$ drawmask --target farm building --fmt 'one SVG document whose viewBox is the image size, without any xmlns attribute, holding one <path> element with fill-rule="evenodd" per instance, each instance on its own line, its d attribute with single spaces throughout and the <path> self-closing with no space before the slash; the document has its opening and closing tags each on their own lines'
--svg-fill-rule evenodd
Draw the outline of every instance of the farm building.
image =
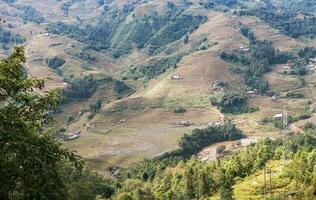
<svg viewBox="0 0 316 200">
<path fill-rule="evenodd" d="M 247 96 L 250 97 L 254 97 L 258 95 L 258 94 L 257 90 L 249 90 L 251 91 L 247 91 Z"/>
<path fill-rule="evenodd" d="M 171 77 L 171 80 L 181 80 L 181 77 L 179 75 L 175 75 Z"/>
<path fill-rule="evenodd" d="M 215 127 L 221 126 L 225 125 L 221 122 L 210 122 L 209 124 L 208 122 L 208 127 Z"/>
<path fill-rule="evenodd" d="M 273 116 L 273 120 L 278 120 L 283 119 L 283 114 L 281 113 L 277 113 L 279 114 L 276 114 Z"/>
<path fill-rule="evenodd" d="M 73 140 L 80 137 L 81 131 L 76 131 L 70 134 L 65 134 L 64 136 L 64 140 L 67 141 Z"/>
<path fill-rule="evenodd" d="M 275 95 L 274 94 L 271 98 L 272 101 L 277 101 L 278 99 L 279 98 Z"/>
<path fill-rule="evenodd" d="M 190 126 L 194 124 L 188 121 L 180 121 L 176 123 L 178 124 L 176 125 L 185 126 Z"/>
</svg>

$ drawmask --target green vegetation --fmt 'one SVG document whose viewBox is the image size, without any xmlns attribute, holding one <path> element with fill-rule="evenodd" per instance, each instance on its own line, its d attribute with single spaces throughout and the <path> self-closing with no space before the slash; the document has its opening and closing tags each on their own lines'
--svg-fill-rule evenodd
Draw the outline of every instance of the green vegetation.
<svg viewBox="0 0 316 200">
<path fill-rule="evenodd" d="M 52 58 L 48 58 L 47 57 L 46 62 L 48 66 L 49 67 L 53 69 L 57 69 L 63 65 L 64 65 L 65 61 L 64 59 L 57 56 L 56 56 Z"/>
<path fill-rule="evenodd" d="M 15 0 L 3 0 L 3 1 L 9 3 L 13 3 L 17 1 Z"/>
<path fill-rule="evenodd" d="M 169 15 L 161 15 L 153 14 L 132 20 L 133 21 L 127 20 L 125 15 L 117 16 L 110 22 L 101 17 L 96 24 L 92 25 L 84 23 L 76 24 L 67 24 L 62 22 L 50 23 L 46 31 L 56 34 L 62 34 L 76 39 L 86 44 L 90 48 L 97 50 L 105 49 L 109 49 L 113 52 L 113 57 L 117 58 L 130 52 L 134 46 L 147 49 L 148 54 L 153 55 L 159 48 L 163 48 L 167 45 L 178 40 L 198 28 L 198 26 L 206 20 L 206 17 L 185 14 L 181 14 L 182 10 L 175 7 L 169 11 Z"/>
<path fill-rule="evenodd" d="M 84 77 L 76 79 L 74 79 L 70 82 L 70 86 L 63 91 L 65 92 L 63 92 L 66 97 L 71 99 L 74 98 L 80 99 L 83 98 L 87 98 L 91 96 L 96 90 L 97 86 L 97 83 L 94 77 L 90 76 L 84 76 Z"/>
<path fill-rule="evenodd" d="M 76 58 L 80 59 L 91 64 L 96 61 L 96 58 L 93 56 L 92 56 L 86 52 L 87 51 L 80 49 L 82 50 L 74 51 L 65 51 L 69 54 L 75 57 Z"/>
<path fill-rule="evenodd" d="M 47 28 L 47 31 L 54 34 L 62 35 L 66 35 L 69 37 L 74 38 L 88 45 L 88 47 L 96 50 L 105 49 L 109 47 L 109 38 L 112 32 L 111 24 L 104 20 L 100 20 L 97 24 L 93 26 L 84 24 L 82 25 L 76 24 L 72 25 L 61 22 L 57 22 L 49 24 Z"/>
<path fill-rule="evenodd" d="M 295 38 L 301 36 L 307 36 L 312 34 L 316 34 L 316 17 L 309 12 L 310 9 L 313 9 L 314 5 L 313 3 L 309 2 L 311 0 L 304 0 L 299 2 L 291 0 L 287 7 L 279 9 L 268 5 L 269 6 L 259 8 L 255 13 L 258 17 L 266 22 L 283 33 L 290 36 Z M 287 1 L 282 1 L 285 2 Z"/>
<path fill-rule="evenodd" d="M 180 106 L 180 107 L 175 108 L 173 111 L 175 113 L 185 113 L 187 111 L 186 108 Z"/>
<path fill-rule="evenodd" d="M 200 2 L 200 4 L 204 6 L 204 7 L 209 9 L 214 8 L 216 8 L 222 6 L 230 7 L 234 6 L 238 4 L 238 1 L 236 0 L 208 0 L 205 2 Z"/>
<path fill-rule="evenodd" d="M 217 102 L 215 103 L 211 101 L 212 105 L 217 105 L 221 112 L 226 113 L 246 113 L 253 112 L 258 110 L 257 108 L 249 107 L 246 104 L 247 100 L 247 96 L 243 94 L 232 92 L 228 92 L 230 93 L 225 93 L 221 99 Z"/>
<path fill-rule="evenodd" d="M 115 80 L 113 85 L 114 91 L 118 93 L 120 95 L 128 95 L 134 92 L 134 90 L 128 85 L 124 82 L 119 80 Z"/>
<path fill-rule="evenodd" d="M 43 95 L 37 95 L 32 92 L 34 88 L 42 89 L 44 85 L 44 81 L 34 78 L 30 79 L 26 76 L 25 71 L 21 64 L 25 62 L 24 49 L 20 48 L 16 48 L 14 52 L 7 58 L 0 61 L 0 86 L 1 90 L 0 105 L 0 131 L 0 171 L 1 175 L 0 182 L 0 195 L 1 199 L 38 199 L 45 196 L 48 199 L 62 199 L 66 197 L 67 193 L 62 176 L 59 172 L 60 166 L 65 162 L 69 162 L 74 170 L 82 165 L 77 156 L 70 152 L 61 148 L 60 145 L 50 134 L 43 131 L 42 126 L 51 122 L 52 120 L 47 113 L 55 108 L 58 102 L 58 94 L 55 90 Z"/>
<path fill-rule="evenodd" d="M 129 78 L 133 78 L 131 79 L 137 80 L 139 79 L 144 81 L 145 82 L 152 78 L 153 78 L 165 72 L 170 68 L 175 68 L 177 63 L 181 60 L 181 56 L 176 56 L 165 57 L 161 58 L 153 59 L 148 62 L 143 64 L 139 64 L 131 66 L 125 71 L 124 70 L 123 75 L 122 75 L 124 79 Z"/>
<path fill-rule="evenodd" d="M 300 93 L 290 92 L 286 94 L 285 97 L 286 98 L 303 98 L 304 96 L 304 95 Z"/>
<path fill-rule="evenodd" d="M 24 38 L 23 38 L 19 35 L 12 34 L 10 31 L 6 30 L 2 27 L 0 27 L 0 44 L 2 44 L 2 47 L 6 47 L 4 49 L 10 48 L 6 45 L 16 44 L 20 44 L 26 41 L 25 40 Z"/>
<path fill-rule="evenodd" d="M 238 67 L 234 67 L 230 69 L 234 73 L 242 76 L 244 80 L 246 85 L 253 89 L 255 89 L 260 93 L 266 92 L 269 88 L 268 82 L 263 79 L 263 75 L 268 72 L 272 70 L 274 64 L 285 63 L 292 56 L 287 53 L 283 53 L 275 50 L 271 41 L 263 40 L 256 40 L 253 33 L 250 31 L 248 27 L 242 26 L 240 32 L 250 40 L 250 44 L 249 51 L 233 52 L 232 53 L 223 51 L 220 55 L 221 58 L 226 61 L 241 65 L 243 66 Z"/>
<path fill-rule="evenodd" d="M 89 109 L 91 113 L 90 119 L 91 118 L 97 113 L 99 113 L 100 110 L 102 105 L 102 101 L 101 100 L 97 100 L 95 103 L 91 104 L 89 104 Z"/>
<path fill-rule="evenodd" d="M 191 32 L 196 29 L 197 29 L 199 25 L 205 21 L 206 21 L 206 18 L 201 16 L 183 15 L 181 15 L 176 17 L 173 21 L 168 22 L 161 30 L 150 39 L 147 45 L 148 47 L 149 54 L 152 55 L 159 48 L 161 48 L 168 44 L 178 40 L 182 38 L 186 33 Z"/>
<path fill-rule="evenodd" d="M 69 12 L 69 8 L 76 3 L 85 1 L 83 0 L 66 0 L 60 7 L 60 8 L 64 13 L 65 16 L 68 16 Z"/>
<path fill-rule="evenodd" d="M 44 18 L 40 15 L 40 13 L 31 6 L 27 5 L 18 4 L 13 6 L 16 8 L 20 11 L 18 14 L 18 16 L 27 21 L 32 21 L 30 22 L 39 23 L 37 24 L 44 22 Z"/>
</svg>

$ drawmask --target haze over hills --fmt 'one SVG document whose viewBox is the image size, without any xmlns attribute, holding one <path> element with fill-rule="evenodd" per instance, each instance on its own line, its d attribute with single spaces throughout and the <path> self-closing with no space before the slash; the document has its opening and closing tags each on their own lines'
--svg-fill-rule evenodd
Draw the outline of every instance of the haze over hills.
<svg viewBox="0 0 316 200">
<path fill-rule="evenodd" d="M 24 46 L 27 60 L 24 66 L 29 77 L 38 77 L 46 80 L 45 90 L 59 89 L 64 98 L 57 111 L 52 114 L 57 123 L 44 127 L 53 131 L 64 147 L 75 151 L 86 160 L 88 168 L 103 176 L 119 177 L 120 187 L 111 186 L 111 198 L 124 199 L 229 199 L 233 196 L 237 199 L 261 199 L 268 193 L 263 179 L 265 175 L 264 166 L 273 169 L 275 187 L 270 189 L 270 197 L 284 199 L 290 192 L 297 199 L 312 198 L 314 189 L 314 160 L 315 116 L 316 25 L 316 3 L 312 0 L 264 0 L 62 0 L 0 0 L 0 17 L 7 21 L 0 25 L 0 54 L 5 58 L 15 45 Z M 287 177 L 281 165 L 282 155 L 288 153 L 285 147 L 288 142 L 291 146 L 288 161 L 298 167 L 303 159 L 298 152 L 303 151 L 308 163 L 309 182 L 301 183 L 301 177 Z M 223 158 L 223 164 L 215 164 L 217 159 L 227 154 L 235 156 Z M 206 181 L 195 187 L 188 179 Z M 209 174 L 220 174 L 222 169 L 226 172 L 225 176 L 217 177 Z M 252 141 L 260 141 L 255 145 L 244 147 Z M 250 154 L 249 150 L 263 153 L 259 155 Z M 292 134 L 289 138 L 280 136 L 286 133 Z M 234 172 L 228 165 L 237 166 Z M 125 171 L 133 165 L 133 170 Z M 120 168 L 124 171 L 117 175 Z M 144 159 L 153 159 L 147 163 Z"/>
</svg>

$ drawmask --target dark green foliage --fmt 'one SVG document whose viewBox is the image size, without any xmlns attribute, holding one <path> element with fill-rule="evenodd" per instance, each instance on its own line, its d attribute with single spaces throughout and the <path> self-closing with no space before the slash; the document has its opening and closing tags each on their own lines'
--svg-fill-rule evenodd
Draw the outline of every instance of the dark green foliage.
<svg viewBox="0 0 316 200">
<path fill-rule="evenodd" d="M 133 89 L 128 85 L 124 82 L 119 80 L 115 80 L 113 86 L 114 90 L 119 94 L 121 95 L 124 94 L 129 94 L 133 92 Z"/>
<path fill-rule="evenodd" d="M 304 125 L 303 129 L 306 131 L 307 130 L 311 129 L 315 130 L 316 129 L 316 125 L 310 122 L 306 122 Z"/>
<path fill-rule="evenodd" d="M 56 69 L 62 66 L 65 62 L 66 61 L 62 58 L 55 56 L 56 57 L 46 59 L 46 61 L 47 65 L 51 68 Z"/>
<path fill-rule="evenodd" d="M 9 3 L 13 3 L 17 1 L 15 0 L 3 0 L 3 1 Z"/>
<path fill-rule="evenodd" d="M 116 190 L 115 183 L 113 180 L 103 178 L 95 173 L 86 170 L 80 171 L 82 172 L 75 171 L 68 165 L 64 165 L 60 167 L 59 171 L 63 176 L 63 180 L 67 189 L 68 193 L 67 199 L 72 200 L 88 200 L 95 199 L 97 195 L 103 198 L 108 198 L 113 195 Z"/>
<path fill-rule="evenodd" d="M 191 135 L 186 134 L 180 139 L 179 144 L 180 149 L 175 150 L 171 152 L 164 153 L 163 155 L 157 157 L 152 160 L 145 160 L 142 164 L 130 169 L 122 174 L 120 178 L 141 178 L 146 177 L 145 181 L 146 180 L 152 180 L 155 176 L 157 172 L 164 169 L 169 166 L 175 166 L 179 161 L 188 159 L 194 154 L 199 151 L 203 148 L 209 145 L 222 141 L 239 139 L 243 137 L 243 134 L 233 124 L 227 123 L 221 127 L 212 127 L 204 129 L 194 129 Z"/>
<path fill-rule="evenodd" d="M 200 4 L 201 4 L 206 8 L 213 8 L 217 6 L 223 5 L 229 7 L 231 7 L 237 5 L 238 1 L 236 0 L 207 0 L 206 2 L 202 2 L 201 0 Z"/>
<path fill-rule="evenodd" d="M 96 59 L 94 56 L 92 56 L 84 51 L 82 50 L 78 51 L 77 51 L 73 53 L 73 57 L 74 56 L 85 61 L 89 63 L 92 63 L 97 60 Z"/>
<path fill-rule="evenodd" d="M 89 108 L 92 114 L 95 114 L 99 112 L 101 108 L 102 104 L 102 101 L 101 100 L 97 100 L 95 103 L 91 104 L 89 104 Z"/>
<path fill-rule="evenodd" d="M 65 13 L 63 14 L 67 16 L 69 13 L 69 8 L 76 3 L 85 1 L 83 0 L 66 0 L 60 7 L 60 9 Z"/>
<path fill-rule="evenodd" d="M 245 26 L 241 26 L 240 31 L 242 34 L 244 36 L 248 38 L 250 42 L 255 42 L 256 40 L 256 38 L 254 34 L 250 29 L 249 27 Z"/>
<path fill-rule="evenodd" d="M 123 77 L 126 78 L 141 79 L 145 81 L 146 81 L 159 75 L 163 73 L 168 69 L 171 68 L 176 67 L 176 64 L 180 61 L 181 57 L 179 56 L 172 56 L 170 57 L 166 57 L 155 59 L 152 60 L 145 64 L 135 65 L 136 66 L 131 66 L 123 73 Z"/>
<path fill-rule="evenodd" d="M 185 113 L 187 111 L 186 108 L 182 107 L 178 107 L 174 109 L 173 112 L 176 113 Z"/>
<path fill-rule="evenodd" d="M 185 134 L 179 141 L 179 145 L 181 149 L 183 155 L 192 155 L 198 152 L 204 148 L 204 147 L 208 146 L 217 142 L 231 140 L 236 140 L 242 138 L 243 136 L 240 130 L 236 129 L 237 128 L 233 125 L 228 123 L 224 125 L 226 126 L 215 127 L 211 127 L 204 129 L 194 129 L 190 135 Z"/>
<path fill-rule="evenodd" d="M 100 20 L 97 24 L 93 26 L 89 25 L 68 24 L 61 22 L 57 22 L 49 24 L 47 28 L 47 31 L 54 34 L 62 35 L 66 35 L 72 38 L 74 38 L 78 40 L 87 44 L 89 48 L 91 48 L 97 50 L 104 49 L 108 48 L 109 44 L 108 43 L 109 38 L 112 32 L 111 24 L 110 24 L 105 20 Z"/>
<path fill-rule="evenodd" d="M 285 98 L 303 98 L 304 96 L 304 95 L 300 93 L 290 92 L 286 94 Z"/>
<path fill-rule="evenodd" d="M 301 61 L 298 61 L 296 62 L 291 66 L 290 75 L 296 75 L 303 76 L 307 74 L 308 72 L 306 66 L 307 64 L 305 62 Z"/>
<path fill-rule="evenodd" d="M 316 49 L 313 47 L 305 47 L 304 49 L 300 49 L 298 53 L 298 56 L 301 58 L 306 58 L 304 59 L 308 58 L 312 58 L 316 57 Z"/>
<path fill-rule="evenodd" d="M 268 82 L 263 79 L 263 75 L 268 72 L 272 70 L 273 64 L 286 63 L 288 59 L 292 58 L 291 54 L 284 52 L 280 52 L 275 50 L 271 41 L 263 40 L 256 40 L 253 34 L 248 27 L 242 26 L 241 31 L 245 36 L 251 40 L 249 51 L 243 51 L 238 53 L 234 52 L 230 53 L 225 51 L 221 52 L 220 57 L 225 61 L 243 65 L 243 66 L 239 68 L 235 67 L 231 68 L 231 71 L 242 76 L 247 86 L 251 88 L 256 89 L 259 93 L 263 93 L 267 91 L 269 87 Z"/>
<path fill-rule="evenodd" d="M 1 90 L 0 103 L 0 193 L 0 199 L 53 199 L 60 200 L 67 199 L 68 193 L 62 174 L 59 171 L 61 165 L 65 162 L 70 162 L 71 169 L 76 172 L 82 165 L 77 156 L 67 150 L 61 148 L 61 145 L 50 133 L 44 132 L 42 126 L 49 124 L 52 122 L 49 112 L 55 109 L 59 100 L 59 96 L 57 91 L 51 91 L 39 95 L 33 92 L 35 88 L 39 90 L 44 87 L 44 81 L 34 78 L 28 78 L 22 65 L 26 61 L 23 48 L 17 48 L 8 58 L 4 58 L 0 63 L 0 86 Z"/>
<path fill-rule="evenodd" d="M 79 99 L 84 98 L 88 98 L 95 92 L 97 87 L 97 83 L 95 79 L 91 76 L 84 76 L 84 77 L 72 80 L 68 88 L 64 90 L 64 95 L 69 98 L 77 98 Z"/>
<path fill-rule="evenodd" d="M 218 103 L 217 105 L 221 111 L 221 112 L 228 113 L 238 113 L 249 112 L 253 112 L 257 110 L 256 108 L 248 107 L 246 105 L 247 98 L 245 95 L 237 93 L 231 92 L 230 93 L 226 93 Z"/>
<path fill-rule="evenodd" d="M 26 40 L 23 38 L 19 35 L 12 34 L 11 32 L 6 30 L 2 27 L 0 27 L 0 43 L 5 44 L 20 44 L 24 42 Z"/>
<path fill-rule="evenodd" d="M 199 25 L 205 21 L 206 21 L 206 18 L 202 16 L 195 16 L 183 14 L 178 16 L 173 20 L 168 22 L 153 38 L 151 38 L 147 45 L 149 49 L 149 54 L 153 54 L 157 49 L 162 47 L 170 43 L 178 40 L 182 38 L 185 34 L 198 28 Z"/>
<path fill-rule="evenodd" d="M 261 19 L 265 21 L 271 25 L 273 27 L 279 30 L 283 33 L 290 36 L 295 38 L 301 36 L 312 34 L 316 34 L 316 17 L 305 12 L 302 13 L 306 15 L 303 17 L 298 17 L 299 14 L 302 14 L 300 10 L 290 8 L 290 10 L 284 9 L 278 10 L 275 8 L 273 8 L 264 7 L 257 10 L 256 15 Z M 312 7 L 310 6 L 309 5 L 308 9 Z M 302 1 L 305 2 L 307 1 Z"/>
<path fill-rule="evenodd" d="M 30 21 L 36 23 L 40 23 L 44 22 L 44 18 L 40 15 L 40 13 L 31 6 L 27 5 L 18 4 L 13 6 L 20 10 L 18 16 L 25 20 Z"/>
</svg>

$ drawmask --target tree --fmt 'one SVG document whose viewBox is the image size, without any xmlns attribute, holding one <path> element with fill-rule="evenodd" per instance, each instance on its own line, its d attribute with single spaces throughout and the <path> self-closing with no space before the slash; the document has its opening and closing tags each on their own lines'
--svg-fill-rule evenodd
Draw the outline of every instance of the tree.
<svg viewBox="0 0 316 200">
<path fill-rule="evenodd" d="M 222 112 L 237 112 L 241 110 L 245 107 L 246 103 L 246 96 L 238 93 L 232 92 L 231 92 L 224 95 L 219 103 L 219 106 Z"/>
<path fill-rule="evenodd" d="M 55 109 L 59 101 L 59 95 L 58 91 L 49 91 L 40 93 L 36 92 L 44 88 L 44 81 L 36 78 L 29 78 L 25 70 L 22 65 L 26 60 L 24 49 L 18 46 L 12 54 L 0 61 L 0 175 L 0 199 L 66 199 L 68 194 L 61 175 L 58 171 L 61 164 L 69 160 L 77 170 L 83 165 L 76 155 L 69 151 L 61 148 L 60 143 L 54 139 L 51 135 L 43 130 L 42 126 L 52 122 L 49 112 Z"/>
</svg>

